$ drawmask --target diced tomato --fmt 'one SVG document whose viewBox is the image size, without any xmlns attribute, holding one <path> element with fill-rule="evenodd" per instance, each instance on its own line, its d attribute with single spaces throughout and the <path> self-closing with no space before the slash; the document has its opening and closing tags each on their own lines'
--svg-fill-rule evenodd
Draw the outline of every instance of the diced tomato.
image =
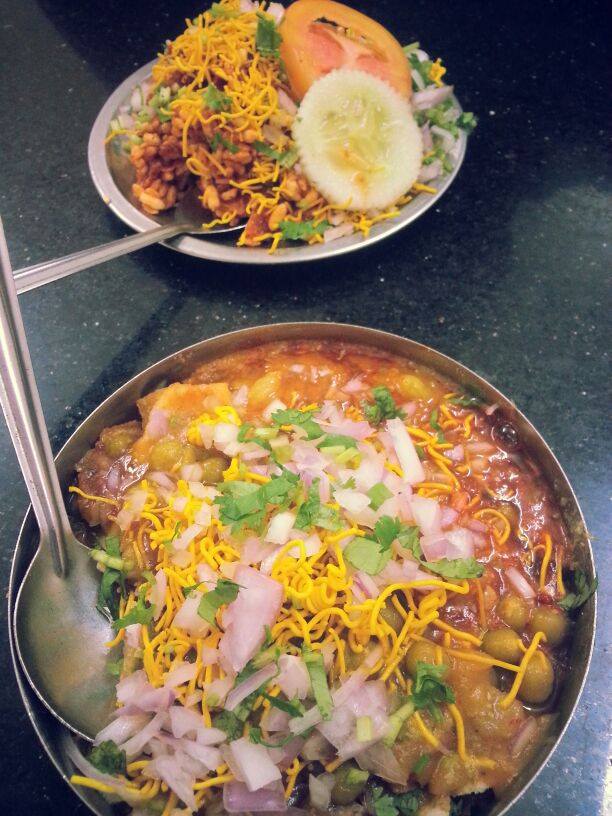
<svg viewBox="0 0 612 816">
<path fill-rule="evenodd" d="M 280 49 L 281 56 L 286 67 L 292 93 L 296 100 L 300 100 L 315 80 L 337 68 L 350 68 L 362 70 L 386 81 L 405 97 L 409 98 L 411 94 L 411 80 L 408 62 L 399 42 L 380 24 L 363 14 L 343 4 L 329 0 L 296 0 L 287 10 L 279 29 L 283 39 Z"/>
</svg>

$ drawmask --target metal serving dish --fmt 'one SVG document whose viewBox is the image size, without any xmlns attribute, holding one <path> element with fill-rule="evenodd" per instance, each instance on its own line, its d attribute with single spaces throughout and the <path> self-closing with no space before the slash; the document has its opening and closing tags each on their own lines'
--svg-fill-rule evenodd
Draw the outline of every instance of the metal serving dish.
<svg viewBox="0 0 612 816">
<path fill-rule="evenodd" d="M 523 414 L 501 393 L 478 375 L 452 359 L 426 346 L 399 336 L 359 326 L 328 323 L 287 323 L 245 329 L 202 341 L 161 360 L 133 378 L 105 400 L 79 427 L 62 448 L 56 459 L 60 481 L 65 489 L 72 478 L 75 464 L 96 440 L 103 428 L 135 417 L 135 401 L 155 388 L 186 377 L 200 364 L 243 348 L 268 342 L 296 339 L 333 339 L 372 346 L 423 364 L 460 384 L 476 389 L 489 403 L 498 403 L 501 414 L 515 425 L 523 445 L 538 463 L 558 502 L 580 566 L 591 579 L 594 575 L 593 556 L 581 510 L 565 474 L 549 447 Z M 568 675 L 560 700 L 558 714 L 550 733 L 529 764 L 486 816 L 503 815 L 534 780 L 558 744 L 571 718 L 584 685 L 593 647 L 597 601 L 593 596 L 581 610 L 576 622 L 571 657 L 572 670 Z M 9 630 L 14 666 L 22 697 L 33 726 L 53 763 L 67 782 L 72 766 L 66 756 L 66 746 L 71 734 L 52 717 L 26 682 L 15 654 L 13 628 L 13 610 L 18 587 L 38 544 L 35 520 L 31 509 L 25 517 L 15 549 L 9 585 Z M 99 816 L 111 816 L 112 808 L 97 792 L 75 787 L 75 793 Z"/>
<path fill-rule="evenodd" d="M 164 242 L 167 247 L 192 256 L 214 261 L 263 265 L 312 261 L 344 254 L 369 246 L 391 235 L 411 223 L 437 202 L 454 180 L 464 159 L 467 142 L 465 132 L 461 129 L 458 143 L 457 156 L 453 170 L 442 178 L 429 183 L 438 190 L 436 194 L 421 194 L 401 209 L 400 215 L 373 227 L 368 238 L 352 235 L 330 243 L 281 248 L 272 255 L 266 248 L 236 247 L 237 232 L 224 236 L 199 237 L 186 235 Z M 92 180 L 103 201 L 123 222 L 136 231 L 141 232 L 175 221 L 171 212 L 154 217 L 141 212 L 131 193 L 133 170 L 127 159 L 115 156 L 111 145 L 104 144 L 111 122 L 118 114 L 121 107 L 129 104 L 133 89 L 149 79 L 154 60 L 136 71 L 113 92 L 97 116 L 90 135 L 88 147 L 88 161 Z M 453 96 L 454 103 L 461 110 L 458 100 Z"/>
</svg>

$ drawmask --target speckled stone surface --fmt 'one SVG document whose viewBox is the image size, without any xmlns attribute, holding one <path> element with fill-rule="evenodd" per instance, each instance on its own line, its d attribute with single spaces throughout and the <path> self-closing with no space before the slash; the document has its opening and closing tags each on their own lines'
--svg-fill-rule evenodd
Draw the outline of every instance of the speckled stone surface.
<svg viewBox="0 0 612 816">
<path fill-rule="evenodd" d="M 573 483 L 594 538 L 601 580 L 600 621 L 610 618 L 611 576 L 604 560 L 609 526 L 609 426 L 605 424 L 609 300 L 604 281 L 610 266 L 609 196 L 605 160 L 609 150 L 605 46 L 611 35 L 604 3 L 437 1 L 354 3 L 372 11 L 406 43 L 418 38 L 431 53 L 443 56 L 463 105 L 481 118 L 459 178 L 438 206 L 401 234 L 358 255 L 308 268 L 255 268 L 206 264 L 155 247 L 45 287 L 21 298 L 46 416 L 56 449 L 102 399 L 141 368 L 184 345 L 223 331 L 268 322 L 309 319 L 347 321 L 395 331 L 431 345 L 479 371 L 518 403 L 551 444 Z M 0 52 L 2 56 L 0 151 L 0 205 L 15 268 L 123 236 L 127 231 L 101 203 L 87 175 L 86 146 L 91 123 L 111 90 L 139 65 L 149 60 L 166 37 L 177 34 L 182 19 L 196 10 L 192 2 L 131 1 L 6 0 L 0 20 Z M 610 632 L 601 625 L 587 688 L 562 745 L 536 783 L 513 809 L 511 816 L 593 816 L 603 812 L 609 725 Z M 0 760 L 3 812 L 22 815 L 85 814 L 85 809 L 52 769 L 31 728 L 14 684 L 4 621 L 0 643 Z M 27 502 L 12 448 L 3 427 L 0 431 L 0 553 L 3 582 L 7 580 L 13 545 Z"/>
</svg>

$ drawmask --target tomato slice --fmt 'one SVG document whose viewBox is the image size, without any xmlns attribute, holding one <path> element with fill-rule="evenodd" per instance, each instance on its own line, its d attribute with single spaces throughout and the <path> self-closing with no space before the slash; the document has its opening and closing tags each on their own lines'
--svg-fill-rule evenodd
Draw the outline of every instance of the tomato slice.
<svg viewBox="0 0 612 816">
<path fill-rule="evenodd" d="M 408 62 L 399 42 L 380 24 L 363 14 L 343 4 L 330 0 L 297 0 L 287 8 L 279 29 L 283 39 L 280 49 L 294 98 L 300 100 L 315 80 L 337 68 L 350 68 L 362 70 L 386 81 L 407 99 L 411 96 L 411 80 Z"/>
</svg>

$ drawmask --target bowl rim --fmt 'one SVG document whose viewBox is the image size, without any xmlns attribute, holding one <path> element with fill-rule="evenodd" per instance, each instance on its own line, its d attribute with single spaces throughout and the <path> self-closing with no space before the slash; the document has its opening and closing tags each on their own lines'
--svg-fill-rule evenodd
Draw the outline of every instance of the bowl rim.
<svg viewBox="0 0 612 816">
<path fill-rule="evenodd" d="M 227 332 L 198 341 L 163 357 L 133 376 L 110 394 L 80 423 L 56 454 L 55 459 L 59 469 L 71 473 L 75 464 L 65 461 L 74 444 L 86 450 L 105 424 L 99 421 L 127 395 L 139 391 L 141 383 L 147 384 L 141 394 L 149 392 L 161 373 L 163 383 L 172 369 L 178 369 L 177 376 L 185 377 L 187 370 L 208 359 L 214 359 L 238 350 L 270 342 L 303 339 L 336 340 L 372 347 L 422 364 L 460 384 L 468 382 L 497 403 L 521 425 L 521 432 L 528 431 L 527 447 L 532 455 L 534 443 L 561 480 L 561 487 L 555 488 L 546 472 L 546 480 L 563 510 L 563 501 L 571 503 L 566 512 L 575 514 L 578 526 L 574 532 L 567 531 L 583 551 L 583 564 L 592 579 L 595 573 L 594 556 L 582 511 L 568 478 L 553 452 L 529 420 L 502 392 L 473 370 L 447 355 L 408 337 L 355 324 L 303 321 L 267 324 Z M 8 617 L 9 639 L 13 667 L 23 703 L 34 730 L 51 761 L 68 786 L 98 816 L 109 816 L 113 811 L 100 794 L 71 784 L 61 749 L 51 743 L 47 730 L 51 729 L 60 746 L 69 738 L 70 731 L 58 723 L 40 701 L 26 680 L 17 655 L 14 636 L 14 604 L 21 579 L 33 552 L 32 542 L 37 538 L 33 510 L 28 506 L 17 539 L 11 563 L 8 590 Z M 573 717 L 585 685 L 594 647 L 596 628 L 597 596 L 596 592 L 578 614 L 589 634 L 587 643 L 582 643 L 581 663 L 568 672 L 565 682 L 574 679 L 573 698 L 560 729 L 548 742 L 544 741 L 510 787 L 517 786 L 509 800 L 494 805 L 488 816 L 503 816 L 518 801 L 539 775 L 560 743 Z M 537 455 L 538 465 L 545 463 Z M 534 768 L 527 775 L 527 769 L 533 764 Z M 93 434 L 87 432 L 90 426 L 94 428 Z M 557 494 L 563 488 L 563 497 Z"/>
<path fill-rule="evenodd" d="M 363 249 L 389 237 L 417 219 L 438 202 L 456 178 L 465 157 L 468 138 L 464 131 L 460 129 L 456 159 L 452 170 L 446 175 L 430 184 L 437 188 L 437 193 L 428 195 L 423 193 L 401 208 L 400 216 L 375 225 L 366 239 L 353 234 L 333 242 L 282 248 L 270 255 L 267 248 L 241 247 L 190 235 L 183 235 L 161 243 L 168 248 L 194 257 L 221 262 L 257 265 L 268 265 L 310 262 L 338 256 Z M 132 73 L 112 92 L 98 113 L 91 130 L 88 142 L 88 165 L 92 181 L 102 200 L 117 217 L 138 233 L 158 227 L 159 222 L 148 216 L 131 203 L 120 190 L 108 165 L 104 141 L 108 133 L 111 121 L 115 116 L 119 107 L 129 99 L 134 87 L 147 79 L 156 60 L 152 60 Z M 451 97 L 461 113 L 462 107 L 453 93 Z"/>
</svg>

